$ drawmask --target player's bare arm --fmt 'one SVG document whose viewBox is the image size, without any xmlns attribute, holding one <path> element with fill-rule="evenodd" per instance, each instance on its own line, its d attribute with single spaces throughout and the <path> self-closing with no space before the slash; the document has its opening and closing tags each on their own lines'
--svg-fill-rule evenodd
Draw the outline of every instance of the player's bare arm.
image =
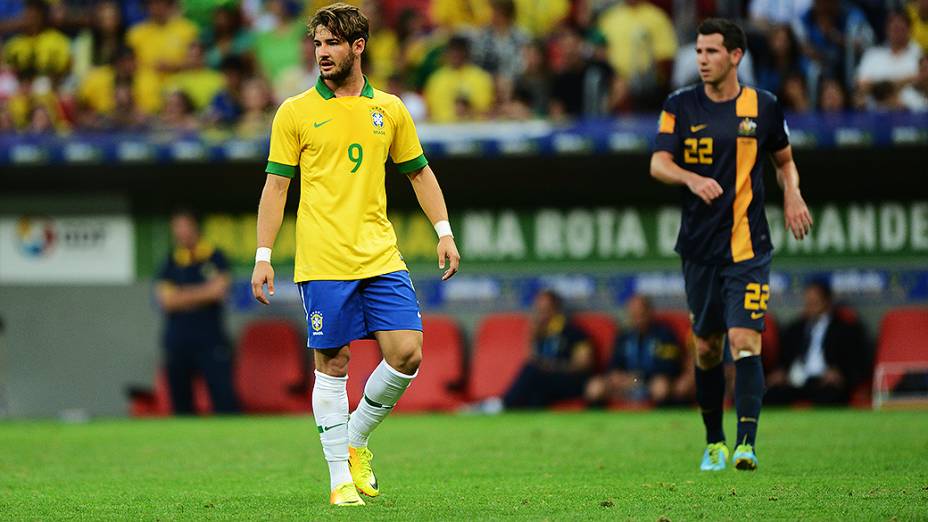
<svg viewBox="0 0 928 522">
<path fill-rule="evenodd" d="M 408 175 L 420 206 L 433 226 L 442 221 L 448 221 L 448 213 L 443 194 L 436 178 L 430 167 L 426 165 L 425 167 Z M 440 236 L 437 249 L 439 268 L 444 270 L 447 260 L 448 268 L 442 276 L 442 280 L 446 280 L 452 277 L 459 270 L 460 256 L 452 235 Z"/>
<path fill-rule="evenodd" d="M 652 177 L 666 184 L 684 185 L 695 195 L 701 199 L 707 204 L 711 204 L 713 200 L 722 195 L 723 190 L 716 180 L 695 173 L 684 169 L 677 165 L 671 153 L 664 151 L 658 151 L 652 154 L 650 165 L 650 173 Z"/>
<path fill-rule="evenodd" d="M 790 230 L 797 240 L 801 240 L 810 232 L 813 220 L 799 189 L 799 176 L 797 167 L 793 159 L 791 146 L 787 146 L 772 154 L 773 159 L 776 169 L 776 175 L 777 181 L 784 193 L 784 211 L 785 227 Z"/>
<path fill-rule="evenodd" d="M 258 209 L 257 226 L 257 247 L 272 248 L 281 225 L 290 179 L 282 176 L 269 174 L 262 192 Z M 270 261 L 261 260 L 256 262 L 251 282 L 253 294 L 256 300 L 265 305 L 270 305 L 268 296 L 274 296 L 274 271 Z M 268 294 L 266 297 L 264 288 L 267 284 Z"/>
</svg>

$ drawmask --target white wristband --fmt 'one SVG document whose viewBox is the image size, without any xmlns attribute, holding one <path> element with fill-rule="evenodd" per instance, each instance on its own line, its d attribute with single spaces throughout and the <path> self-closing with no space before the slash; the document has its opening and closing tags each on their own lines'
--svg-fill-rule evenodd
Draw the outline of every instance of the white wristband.
<svg viewBox="0 0 928 522">
<path fill-rule="evenodd" d="M 451 227 L 450 222 L 446 220 L 442 220 L 434 224 L 434 228 L 439 238 L 447 236 L 453 237 L 453 235 Z"/>
<path fill-rule="evenodd" d="M 258 247 L 256 251 L 255 258 L 255 263 L 262 261 L 270 263 L 271 259 L 271 255 L 272 249 L 267 247 Z"/>
</svg>

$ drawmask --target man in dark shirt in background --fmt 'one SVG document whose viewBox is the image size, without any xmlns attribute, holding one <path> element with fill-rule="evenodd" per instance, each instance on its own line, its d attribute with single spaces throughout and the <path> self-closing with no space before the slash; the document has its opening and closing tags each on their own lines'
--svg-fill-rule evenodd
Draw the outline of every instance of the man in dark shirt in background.
<svg viewBox="0 0 928 522">
<path fill-rule="evenodd" d="M 805 289 L 802 315 L 789 325 L 781 338 L 781 348 L 776 367 L 767 378 L 768 389 L 764 398 L 766 404 L 786 404 L 800 400 L 807 400 L 817 404 L 847 404 L 855 387 L 866 376 L 871 364 L 871 351 L 862 324 L 836 311 L 830 286 L 827 282 L 815 280 L 809 283 Z"/>
<path fill-rule="evenodd" d="M 223 305 L 230 283 L 228 262 L 222 252 L 201 240 L 198 221 L 190 211 L 183 210 L 174 213 L 170 221 L 175 248 L 165 261 L 158 275 L 157 298 L 165 314 L 163 341 L 166 369 L 173 411 L 177 414 L 194 414 L 193 378 L 198 373 L 205 377 L 214 411 L 218 413 L 234 413 L 239 410 L 232 382 L 232 350 L 223 328 Z"/>
<path fill-rule="evenodd" d="M 595 404 L 611 399 L 637 401 L 649 401 L 658 406 L 681 403 L 687 400 L 692 388 L 692 376 L 688 380 L 682 376 L 685 355 L 672 331 L 665 325 L 655 321 L 653 309 L 649 299 L 641 294 L 631 298 L 627 304 L 629 327 L 616 341 L 607 373 L 589 380 L 586 395 L 588 401 Z"/>
</svg>

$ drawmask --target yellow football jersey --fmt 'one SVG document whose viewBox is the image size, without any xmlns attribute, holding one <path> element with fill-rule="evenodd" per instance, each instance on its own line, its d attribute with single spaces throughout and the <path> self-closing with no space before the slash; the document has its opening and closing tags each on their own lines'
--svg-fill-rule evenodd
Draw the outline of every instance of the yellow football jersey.
<svg viewBox="0 0 928 522">
<path fill-rule="evenodd" d="M 301 182 L 301 193 L 296 229 L 295 281 L 326 280 L 358 280 L 407 268 L 396 245 L 395 231 L 386 214 L 385 166 L 388 155 L 404 174 L 416 171 L 427 165 L 411 116 L 399 97 L 372 88 L 366 79 L 360 96 L 336 97 L 320 78 L 314 87 L 283 102 L 273 120 L 267 173 L 292 178 L 299 174 Z"/>
</svg>

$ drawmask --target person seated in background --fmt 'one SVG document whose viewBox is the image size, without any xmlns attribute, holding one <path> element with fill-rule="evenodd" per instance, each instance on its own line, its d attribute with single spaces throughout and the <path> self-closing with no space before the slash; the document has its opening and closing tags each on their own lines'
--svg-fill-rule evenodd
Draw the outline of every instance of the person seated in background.
<svg viewBox="0 0 928 522">
<path fill-rule="evenodd" d="M 857 384 L 866 377 L 871 363 L 871 354 L 864 329 L 859 322 L 846 319 L 834 307 L 831 287 L 825 281 L 813 281 L 806 286 L 803 298 L 804 303 L 801 316 L 789 325 L 782 336 L 779 359 L 773 370 L 766 378 L 768 388 L 764 399 L 767 404 L 786 404 L 803 399 L 818 404 L 847 404 Z"/>
<path fill-rule="evenodd" d="M 178 414 L 194 414 L 193 381 L 195 373 L 202 374 L 206 382 L 214 411 L 218 413 L 237 413 L 238 405 L 232 382 L 232 349 L 224 331 L 223 318 L 223 304 L 230 287 L 229 265 L 224 253 L 201 240 L 198 221 L 191 211 L 179 210 L 171 216 L 171 229 L 175 248 L 162 265 L 157 278 L 156 297 L 165 315 L 163 338 L 165 365 L 173 413 Z"/>
<path fill-rule="evenodd" d="M 587 334 L 571 322 L 565 311 L 562 298 L 552 290 L 543 290 L 536 296 L 533 307 L 533 326 L 531 351 L 528 360 L 502 398 L 492 398 L 482 402 L 477 409 L 485 413 L 496 413 L 503 409 L 541 408 L 562 400 L 582 398 L 595 364 L 594 349 Z"/>
<path fill-rule="evenodd" d="M 869 48 L 864 53 L 857 69 L 857 103 L 860 107 L 890 109 L 902 108 L 900 97 L 904 92 L 912 90 L 912 84 L 916 81 L 919 71 L 919 61 L 922 55 L 922 49 L 911 37 L 910 19 L 902 12 L 889 12 L 886 24 L 886 41 L 884 45 Z"/>
<path fill-rule="evenodd" d="M 685 402 L 690 398 L 692 391 L 692 379 L 683 378 L 685 353 L 671 330 L 666 326 L 654 320 L 654 311 L 649 299 L 641 294 L 631 297 L 627 305 L 629 329 L 617 339 L 607 372 L 590 380 L 586 389 L 587 402 L 598 404 L 611 400 L 648 401 L 659 406 Z"/>
</svg>

